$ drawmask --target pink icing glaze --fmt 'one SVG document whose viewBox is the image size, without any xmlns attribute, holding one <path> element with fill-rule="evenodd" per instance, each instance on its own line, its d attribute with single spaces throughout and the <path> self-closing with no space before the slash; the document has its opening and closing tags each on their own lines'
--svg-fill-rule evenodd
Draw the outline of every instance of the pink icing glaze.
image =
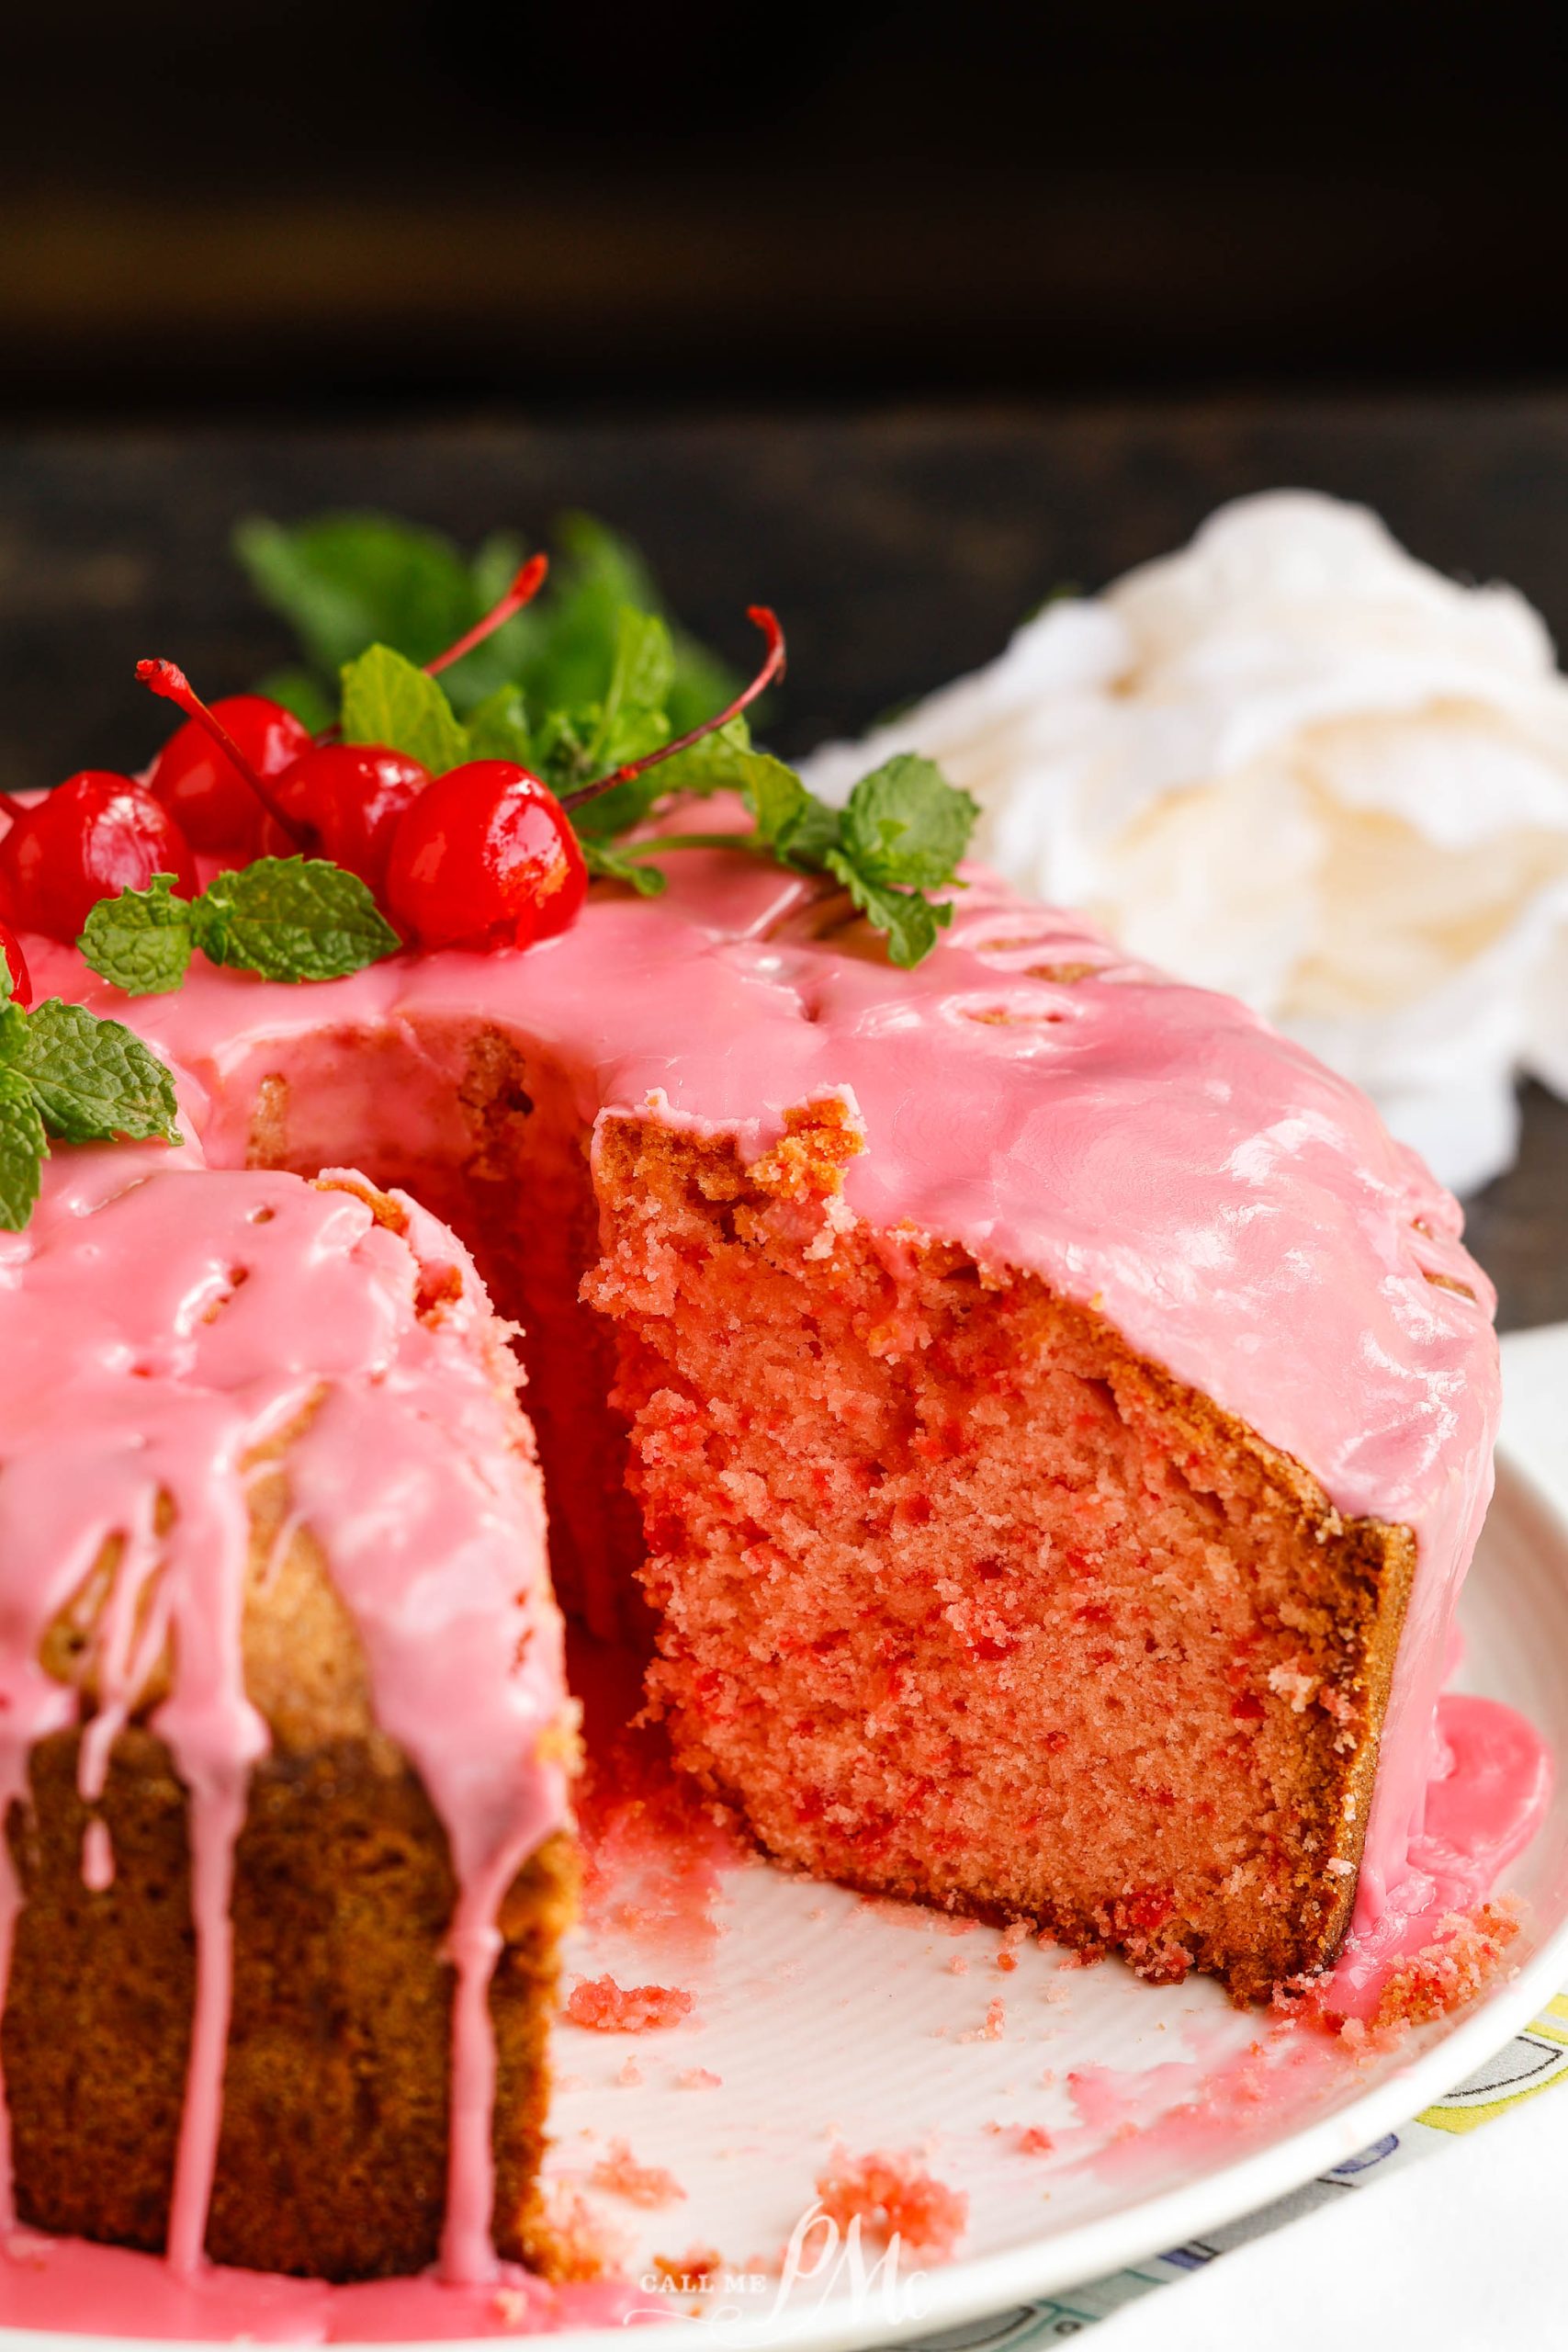
<svg viewBox="0 0 1568 2352">
<path fill-rule="evenodd" d="M 0 2325 L 151 2339 L 311 2344 L 347 2342 L 420 2343 L 616 2326 L 658 2317 L 632 2285 L 610 2280 L 553 2287 L 512 2265 L 498 2266 L 487 2280 L 466 2285 L 445 2284 L 429 2276 L 346 2286 L 207 2266 L 186 2275 L 157 2258 L 116 2248 L 14 2229 L 0 2239 Z"/>
<path fill-rule="evenodd" d="M 1443 1919 L 1471 1909 L 1495 1886 L 1502 1871 L 1527 1846 L 1545 1815 L 1552 1786 L 1552 1760 L 1539 1734 L 1525 1719 L 1501 1702 L 1466 1694 L 1446 1693 L 1439 1700 L 1437 1713 L 1438 1767 L 1428 1786 L 1421 1832 L 1411 1840 L 1408 1866 L 1378 1912 L 1361 1904 L 1325 1990 L 1325 2007 L 1337 2016 L 1371 2016 L 1390 1971 L 1433 1942 Z"/>
<path fill-rule="evenodd" d="M 559 1772 L 536 1756 L 561 1694 L 558 1624 L 541 1581 L 515 1594 L 518 1521 L 542 1533 L 537 1492 L 485 1417 L 488 1385 L 471 1352 L 413 1315 L 413 1261 L 454 1257 L 450 1237 L 413 1209 L 406 1241 L 375 1227 L 362 1203 L 276 1175 L 239 1174 L 258 1082 L 281 1071 L 324 1159 L 437 1160 L 457 1151 L 454 1040 L 497 1027 L 565 1069 L 582 1125 L 647 1107 L 765 1149 L 791 1107 L 834 1093 L 853 1104 L 867 1147 L 848 1170 L 849 1207 L 879 1228 L 914 1227 L 1040 1274 L 1068 1297 L 1095 1302 L 1130 1341 L 1313 1470 L 1340 1510 L 1411 1525 L 1420 1550 L 1362 1871 L 1357 1928 L 1364 1933 L 1420 1867 L 1437 1700 L 1454 1603 L 1487 1499 L 1498 1386 L 1489 1285 L 1461 1247 L 1459 1210 L 1353 1090 L 1235 1004 L 1129 964 L 1077 919 L 1026 904 L 977 873 L 938 953 L 908 975 L 807 885 L 739 856 L 675 856 L 667 899 L 595 899 L 573 931 L 525 955 L 404 956 L 338 983 L 291 989 L 197 965 L 179 994 L 127 1002 L 62 946 L 27 939 L 36 986 L 130 1021 L 177 1070 L 191 1141 L 175 1155 L 151 1149 L 61 1153 L 29 1233 L 0 1241 L 0 1284 L 11 1294 L 0 1399 L 8 1438 L 0 1497 L 0 1802 L 23 1792 L 28 1748 L 77 1707 L 36 1665 L 37 1640 L 115 1529 L 125 1534 L 124 1585 L 141 1590 L 161 1551 L 153 1632 L 175 1632 L 180 1680 L 156 1718 L 191 1789 L 200 1995 L 170 2251 L 194 2276 L 216 2143 L 225 2018 L 228 1867 L 248 1767 L 265 1741 L 239 1679 L 238 1612 L 244 1557 L 243 1455 L 326 1383 L 327 1400 L 292 1456 L 297 1494 L 365 1639 L 379 1718 L 425 1777 L 458 1867 L 453 2153 L 444 2267 L 456 2279 L 489 2276 L 491 2051 L 484 2007 L 499 1889 L 565 1808 Z M 83 1758 L 87 1794 L 139 1679 L 130 1601 L 98 1638 L 103 1711 Z M 153 1542 L 152 1503 L 162 1487 L 177 1498 L 175 1529 Z M 499 1504 L 467 1464 L 503 1460 Z M 536 1634 L 516 1674 L 506 1613 Z M 0 1959 L 10 1937 L 8 1870 L 0 1892 Z M 236 1262 L 262 1276 L 228 1296 Z"/>
<path fill-rule="evenodd" d="M 490 2277 L 491 2044 L 486 2003 L 501 1891 L 567 1808 L 563 1766 L 541 1749 L 563 1711 L 562 1630 L 546 1581 L 542 1499 L 536 1470 L 513 1447 L 496 1384 L 502 1360 L 468 1261 L 448 1234 L 411 1202 L 403 1235 L 378 1224 L 363 1198 L 280 1174 L 202 1170 L 191 1149 L 61 1153 L 28 1230 L 0 1238 L 7 1340 L 0 1377 L 6 1461 L 0 1500 L 0 1794 L 22 1797 L 30 1747 L 77 1718 L 78 1696 L 43 1673 L 39 1648 L 113 1534 L 124 1542 L 115 1589 L 93 1638 L 98 1707 L 81 1750 L 83 1796 L 100 1794 L 113 1738 L 167 1640 L 177 1663 L 173 1688 L 152 1716 L 191 1794 L 192 1907 L 198 1951 L 196 2015 L 169 2232 L 170 2267 L 189 2278 L 199 2270 L 219 2130 L 229 1999 L 229 1889 L 250 1766 L 266 1751 L 268 1735 L 243 1691 L 239 1629 L 249 1545 L 245 1458 L 326 1394 L 289 1455 L 296 1509 L 316 1533 L 363 1639 L 378 1722 L 413 1762 L 447 1831 L 460 1896 L 449 1942 L 456 1971 L 451 2155 L 443 2268 L 468 2282 Z M 416 1311 L 421 1273 L 456 1265 L 465 1287 L 434 1321 Z M 8 1952 L 17 1891 L 8 1851 L 0 1848 L 0 1950 Z M 159 1496 L 175 1502 L 172 1524 L 154 1532 Z"/>
<path fill-rule="evenodd" d="M 1421 1553 L 1389 1715 L 1359 1891 L 1364 1925 L 1404 1875 L 1434 1763 L 1432 1726 L 1456 1596 L 1488 1500 L 1499 1391 L 1491 1285 L 1462 1248 L 1458 1204 L 1386 1130 L 1365 1097 L 1235 1001 L 1178 984 L 1123 958 L 1082 919 L 1030 904 L 976 871 L 941 945 L 914 973 L 898 973 L 859 925 L 816 936 L 824 912 L 813 886 L 740 855 L 672 855 L 669 896 L 654 903 L 596 899 L 572 931 L 527 953 L 400 957 L 341 982 L 291 989 L 199 966 L 177 995 L 126 1002 L 61 946 L 25 941 L 39 993 L 66 993 L 131 1022 L 188 1080 L 209 1157 L 239 1159 L 259 1078 L 280 1069 L 336 1124 L 337 1155 L 411 1148 L 457 1125 L 446 1037 L 483 1023 L 537 1046 L 570 1070 L 582 1122 L 645 1108 L 737 1135 L 750 1153 L 768 1147 L 790 1107 L 835 1092 L 853 1101 L 868 1146 L 847 1171 L 849 1204 L 875 1227 L 908 1225 L 1041 1274 L 1068 1298 L 1095 1301 L 1129 1340 L 1312 1470 L 1342 1512 L 1411 1525 Z M 365 1040 L 403 1040 L 401 1061 L 361 1068 Z M 1087 963 L 1090 976 L 1059 982 L 1038 973 Z"/>
</svg>

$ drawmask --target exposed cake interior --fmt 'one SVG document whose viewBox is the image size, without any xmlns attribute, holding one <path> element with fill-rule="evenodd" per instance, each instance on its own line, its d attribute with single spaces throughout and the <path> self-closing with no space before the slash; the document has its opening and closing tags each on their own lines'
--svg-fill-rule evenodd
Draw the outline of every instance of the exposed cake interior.
<svg viewBox="0 0 1568 2352">
<path fill-rule="evenodd" d="M 841 1172 L 862 1142 L 840 1101 L 798 1113 L 775 1148 L 748 1165 L 734 1142 L 654 1116 L 605 1120 L 594 1143 L 569 1069 L 494 1032 L 423 1034 L 421 1062 L 446 1066 L 457 1123 L 423 1131 L 415 1159 L 373 1118 L 351 1144 L 378 1175 L 434 1195 L 466 1231 L 500 1306 L 522 1322 L 562 1594 L 600 1631 L 626 1625 L 633 1572 L 651 1602 L 658 1655 L 649 1680 L 682 1764 L 734 1805 L 768 1851 L 846 1883 L 1044 1924 L 1073 1944 L 1119 1948 L 1149 1974 L 1212 1969 L 1246 1998 L 1330 1957 L 1349 1911 L 1386 1692 L 1414 1555 L 1406 1532 L 1339 1519 L 1309 1476 L 1131 1352 L 1092 1311 L 1063 1305 L 1034 1277 L 983 1268 L 962 1248 L 863 1228 L 843 1208 Z M 316 1115 L 308 1073 L 257 1088 L 251 1152 L 308 1166 Z M 613 1501 L 630 1481 L 645 1526 Z"/>
</svg>

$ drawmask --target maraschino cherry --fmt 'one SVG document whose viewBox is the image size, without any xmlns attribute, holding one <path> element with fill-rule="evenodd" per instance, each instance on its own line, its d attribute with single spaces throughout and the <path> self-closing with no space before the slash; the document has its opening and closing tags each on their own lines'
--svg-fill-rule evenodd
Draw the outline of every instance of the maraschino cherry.
<svg viewBox="0 0 1568 2352">
<path fill-rule="evenodd" d="M 122 774 L 86 770 L 69 778 L 35 805 L 18 811 L 0 845 L 0 915 L 14 925 L 74 943 L 94 904 L 124 889 L 143 889 L 158 871 L 173 874 L 178 893 L 194 896 L 198 885 L 190 848 L 178 823 L 147 789 Z"/>
<path fill-rule="evenodd" d="M 264 695 L 247 694 L 223 697 L 212 706 L 209 716 L 220 722 L 224 735 L 218 739 L 204 718 L 193 712 L 164 746 L 149 771 L 148 788 L 178 821 L 195 849 L 243 860 L 293 844 L 280 838 L 266 795 L 257 791 L 256 780 L 279 776 L 311 745 L 310 732 L 292 712 Z M 172 693 L 169 697 L 189 711 L 191 707 Z"/>
<path fill-rule="evenodd" d="M 411 756 L 387 747 L 330 741 L 310 746 L 276 783 L 278 806 L 319 854 L 359 875 L 375 890 L 384 888 L 394 825 L 406 808 L 432 782 L 429 771 Z M 497 605 L 443 653 L 423 666 L 435 676 L 473 650 L 533 599 L 547 574 L 547 558 L 542 552 L 525 561 Z"/>
<path fill-rule="evenodd" d="M 0 956 L 9 972 L 12 1000 L 23 1006 L 30 1005 L 33 999 L 32 984 L 24 954 L 15 934 L 6 923 L 0 922 Z"/>
<path fill-rule="evenodd" d="M 580 911 L 587 889 L 586 864 L 568 811 L 660 763 L 725 725 L 756 698 L 784 671 L 784 643 L 776 617 L 765 607 L 751 607 L 748 615 L 767 637 L 767 652 L 757 676 L 727 707 L 688 733 L 558 799 L 539 778 L 516 763 L 497 760 L 468 763 L 433 782 L 397 820 L 387 872 L 388 909 L 405 934 L 422 946 L 525 947 L 565 930 Z"/>
<path fill-rule="evenodd" d="M 577 916 L 587 891 L 587 872 L 581 847 L 564 807 L 539 779 L 513 762 L 488 760 L 467 763 L 436 779 L 401 814 L 393 831 L 385 885 L 388 909 L 404 933 L 423 946 L 524 947 L 565 930 Z"/>
<path fill-rule="evenodd" d="M 313 746 L 276 781 L 278 802 L 296 830 L 300 844 L 356 874 L 378 893 L 384 883 L 393 829 L 404 810 L 431 783 L 430 771 L 412 756 L 386 747 L 330 742 Z"/>
</svg>

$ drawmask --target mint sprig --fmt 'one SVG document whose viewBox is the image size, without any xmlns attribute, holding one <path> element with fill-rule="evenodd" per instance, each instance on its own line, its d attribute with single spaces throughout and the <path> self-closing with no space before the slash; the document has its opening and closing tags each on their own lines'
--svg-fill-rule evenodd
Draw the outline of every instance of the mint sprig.
<svg viewBox="0 0 1568 2352">
<path fill-rule="evenodd" d="M 620 863 L 641 865 L 671 850 L 723 843 L 762 853 L 797 872 L 829 874 L 840 883 L 873 926 L 887 934 L 889 960 L 906 969 L 922 961 L 952 918 L 951 903 L 927 894 L 952 886 L 979 811 L 971 796 L 949 784 L 931 761 L 901 753 L 859 781 L 841 812 L 817 798 L 787 765 L 749 746 L 743 718 L 668 763 L 683 789 L 736 789 L 752 811 L 755 830 L 750 834 L 666 834 L 621 849 Z M 685 762 L 702 762 L 693 776 Z"/>
<path fill-rule="evenodd" d="M 324 514 L 290 526 L 254 517 L 241 524 L 234 535 L 235 552 L 259 597 L 294 628 L 303 663 L 264 684 L 318 731 L 331 722 L 342 667 L 378 641 L 417 665 L 434 657 L 492 606 L 517 569 L 524 548 L 513 534 L 496 533 L 469 558 L 441 534 L 374 512 Z M 452 667 L 445 678 L 450 700 L 464 722 L 497 690 L 518 688 L 536 715 L 575 709 L 604 699 L 623 609 L 661 616 L 669 625 L 675 671 L 663 703 L 671 734 L 683 732 L 728 701 L 737 683 L 729 670 L 665 615 L 656 585 L 637 551 L 602 524 L 578 514 L 557 523 L 549 593 Z"/>
<path fill-rule="evenodd" d="M 652 897 L 666 888 L 659 858 L 681 848 L 729 843 L 801 872 L 830 875 L 843 886 L 871 924 L 887 935 L 889 959 L 905 969 L 923 960 L 952 917 L 948 901 L 928 895 L 952 886 L 979 811 L 971 796 L 949 785 L 932 762 L 915 754 L 897 754 L 858 783 L 841 811 L 816 798 L 791 767 L 753 745 L 745 715 L 739 715 L 681 753 L 581 803 L 571 813 L 590 871 Z M 344 668 L 344 734 L 348 741 L 380 742 L 420 758 L 436 775 L 474 757 L 509 759 L 526 767 L 562 796 L 661 747 L 674 732 L 667 707 L 675 683 L 676 659 L 671 635 L 660 616 L 625 606 L 618 612 L 604 692 L 592 701 L 546 711 L 535 721 L 521 686 L 497 687 L 461 724 L 438 684 L 387 646 L 378 645 Z M 705 797 L 724 791 L 739 796 L 755 819 L 751 833 L 669 833 L 647 842 L 626 840 L 673 796 Z"/>
<path fill-rule="evenodd" d="M 259 859 L 243 869 L 220 874 L 191 908 L 195 943 L 213 964 L 251 970 L 269 979 L 289 981 L 321 980 L 346 976 L 399 951 L 403 942 L 379 911 L 370 889 L 359 876 L 328 861 L 296 857 Z"/>
<path fill-rule="evenodd" d="M 43 1120 L 27 1081 L 15 1073 L 0 1067 L 0 1229 L 18 1232 L 27 1227 L 40 1191 L 42 1164 L 49 1153 Z"/>
<path fill-rule="evenodd" d="M 383 744 L 418 758 L 436 775 L 472 758 L 506 759 L 526 767 L 563 797 L 657 751 L 729 700 L 728 678 L 660 614 L 638 559 L 601 526 L 578 518 L 547 593 L 434 680 L 419 668 L 500 594 L 519 550 L 497 538 L 468 567 L 449 542 L 380 516 L 338 516 L 285 530 L 264 523 L 243 526 L 240 551 L 263 595 L 295 622 L 314 662 L 340 665 L 344 740 Z M 571 813 L 590 872 L 652 897 L 665 888 L 665 854 L 721 841 L 799 872 L 831 876 L 887 940 L 890 960 L 904 968 L 921 961 L 952 917 L 947 898 L 979 812 L 923 757 L 901 753 L 860 781 L 842 810 L 816 799 L 791 768 L 754 745 L 743 714 L 664 762 L 580 802 Z M 736 794 L 754 819 L 750 832 L 636 835 L 671 797 Z M 112 977 L 160 970 L 175 948 L 116 939 Z"/>
<path fill-rule="evenodd" d="M 331 862 L 297 857 L 263 858 L 238 871 L 220 873 L 199 897 L 189 901 L 173 895 L 173 876 L 160 873 L 144 890 L 127 890 L 93 907 L 77 944 L 89 966 L 128 995 L 166 992 L 181 985 L 194 948 L 216 965 L 250 970 L 272 980 L 294 982 L 342 978 L 398 951 L 401 943 L 361 878 Z"/>
<path fill-rule="evenodd" d="M 437 775 L 463 763 L 469 755 L 468 740 L 438 681 L 386 645 L 375 644 L 342 669 L 342 735 L 349 744 L 383 745 L 404 752 Z"/>
<path fill-rule="evenodd" d="M 0 957 L 0 1228 L 17 1232 L 27 1226 L 38 1198 L 51 1136 L 69 1142 L 180 1140 L 174 1082 L 170 1072 L 142 1042 L 118 1022 L 97 1019 L 83 1007 L 52 998 L 27 1012 L 10 1000 L 10 978 Z"/>
<path fill-rule="evenodd" d="M 126 889 L 114 898 L 99 900 L 90 910 L 78 945 L 89 966 L 128 995 L 138 996 L 176 989 L 185 978 L 194 944 L 191 903 L 174 895 L 175 876 L 159 872 L 145 889 Z"/>
<path fill-rule="evenodd" d="M 98 1018 L 81 1006 L 52 998 L 38 1005 L 0 1040 L 6 1068 L 27 1084 L 50 1134 L 75 1144 L 113 1139 L 179 1141 L 175 1091 L 169 1070 L 141 1040 L 118 1021 Z"/>
<path fill-rule="evenodd" d="M 839 854 L 866 885 L 929 888 L 945 885 L 964 854 L 978 814 L 978 806 L 967 793 L 949 786 L 935 763 L 922 756 L 898 753 L 857 782 L 842 814 Z"/>
</svg>

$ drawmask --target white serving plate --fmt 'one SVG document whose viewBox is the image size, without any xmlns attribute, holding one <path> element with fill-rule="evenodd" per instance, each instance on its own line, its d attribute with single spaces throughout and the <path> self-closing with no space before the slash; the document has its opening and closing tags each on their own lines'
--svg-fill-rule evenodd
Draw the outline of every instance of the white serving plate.
<svg viewBox="0 0 1568 2352">
<path fill-rule="evenodd" d="M 588 2189 L 589 2201 L 627 2245 L 635 2266 L 707 2245 L 734 2270 L 786 2244 L 836 2140 L 851 2150 L 928 2148 L 931 2172 L 970 2196 L 970 2227 L 959 2259 L 930 2271 L 913 2292 L 855 2290 L 845 2264 L 831 2290 L 803 2279 L 778 2309 L 775 2288 L 706 2296 L 702 2346 L 807 2345 L 825 2352 L 936 2332 L 1089 2279 L 1222 2226 L 1348 2159 L 1463 2080 L 1568 1981 L 1568 1778 L 1531 1847 L 1507 1875 L 1529 1906 L 1514 1974 L 1469 2009 L 1358 2068 L 1339 2064 L 1244 2127 L 1199 2147 L 1146 2141 L 1162 2112 L 1220 2083 L 1259 2030 L 1208 1982 L 1154 1988 L 1116 1964 L 1063 1973 L 1058 1956 L 1024 1942 L 1011 1974 L 995 1969 L 999 1936 L 979 1927 L 957 1935 L 922 1912 L 867 1904 L 760 1865 L 728 1874 L 720 1912 L 727 1928 L 701 1965 L 679 1967 L 603 1936 L 571 1952 L 576 1973 L 682 1983 L 697 1994 L 694 2016 L 673 2029 L 633 2038 L 558 2029 L 557 2066 L 576 2084 L 557 2099 L 552 2170 L 580 2181 L 614 2139 L 678 2179 L 686 2199 L 649 2211 Z M 1568 1329 L 1524 1335 L 1505 1344 L 1507 1409 L 1496 1497 L 1463 1600 L 1466 1658 L 1459 1683 L 1516 1705 L 1568 1757 Z M 1077 2121 L 1065 2078 L 1084 2067 L 1124 2072 L 1145 2146 L 1110 2154 L 1113 2126 L 1091 2137 Z M 1058 2138 L 1053 2157 L 1022 2157 L 988 2122 L 1040 2124 Z M 964 2041 L 998 1996 L 1007 2007 L 1002 2040 Z M 677 2088 L 679 2075 L 698 2066 L 722 2077 L 717 2089 Z M 649 2302 L 683 2311 L 697 2301 L 649 2295 Z M 616 2081 L 630 2054 L 643 2081 Z M 805 2249 L 808 2266 L 825 2244 L 820 2230 Z M 573 2336 L 582 2352 L 610 2337 Z"/>
<path fill-rule="evenodd" d="M 722 1932 L 680 1960 L 622 1933 L 579 1934 L 566 1973 L 684 1985 L 695 1994 L 694 2014 L 672 2028 L 631 2038 L 558 2027 L 551 2174 L 578 2190 L 621 2243 L 634 2275 L 705 2245 L 743 2277 L 788 2242 L 832 2150 L 921 2149 L 935 2177 L 969 2195 L 970 2226 L 958 2260 L 858 2284 L 845 2258 L 778 2299 L 777 2279 L 693 2297 L 649 2291 L 646 2302 L 675 2321 L 699 2306 L 702 2352 L 763 2344 L 828 2352 L 939 2332 L 1092 2278 L 1220 2227 L 1348 2159 L 1463 2079 L 1568 1982 L 1568 1785 L 1561 1785 L 1537 1838 L 1507 1875 L 1529 1906 L 1514 1973 L 1470 2009 L 1356 2068 L 1337 2059 L 1226 2129 L 1162 2145 L 1160 2117 L 1218 2094 L 1260 2029 L 1207 1982 L 1153 1988 L 1113 1963 L 1082 1971 L 1025 1941 L 1010 1973 L 997 1970 L 1000 1936 L 794 1879 L 758 1862 L 725 1872 L 716 1914 Z M 1463 1603 L 1467 1652 L 1462 1684 L 1515 1704 L 1568 1757 L 1568 1329 L 1527 1335 L 1506 1345 L 1508 1411 L 1497 1495 Z M 647 2210 L 588 2183 L 613 2141 L 676 2178 L 684 2199 Z M 1137 2128 L 1084 2124 L 1066 2077 L 1089 2068 L 1112 2105 L 1119 2075 Z M 0 2346 L 123 2352 L 126 2340 L 28 2336 L 0 2330 Z M 1010 2126 L 1036 2124 L 1057 2139 L 1052 2155 L 1021 2155 Z M 600 2352 L 625 2334 L 596 2329 L 553 2339 L 570 2352 Z M 998 1997 L 1007 2011 L 1001 2039 L 973 2038 Z M 721 2078 L 716 2087 L 682 2086 L 694 2068 Z M 820 2229 L 805 2248 L 807 2266 L 825 2249 Z"/>
</svg>

